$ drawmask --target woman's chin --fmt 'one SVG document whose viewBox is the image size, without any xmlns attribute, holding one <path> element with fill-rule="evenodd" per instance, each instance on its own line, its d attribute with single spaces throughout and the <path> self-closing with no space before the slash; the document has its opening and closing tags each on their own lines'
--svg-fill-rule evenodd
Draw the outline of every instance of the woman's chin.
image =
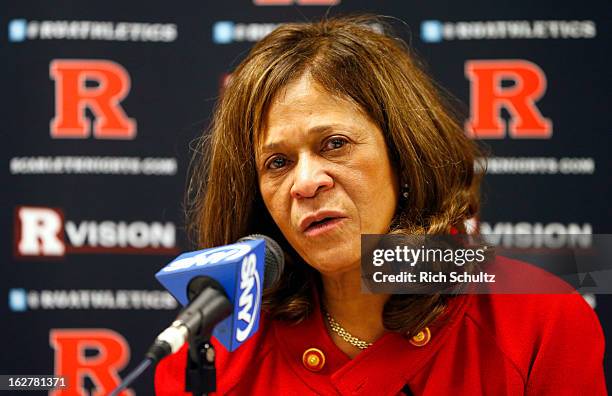
<svg viewBox="0 0 612 396">
<path fill-rule="evenodd" d="M 357 258 L 349 262 L 334 260 L 323 260 L 309 261 L 309 265 L 319 272 L 322 275 L 328 277 L 333 277 L 352 272 L 356 272 L 360 271 L 360 260 L 361 259 Z"/>
</svg>

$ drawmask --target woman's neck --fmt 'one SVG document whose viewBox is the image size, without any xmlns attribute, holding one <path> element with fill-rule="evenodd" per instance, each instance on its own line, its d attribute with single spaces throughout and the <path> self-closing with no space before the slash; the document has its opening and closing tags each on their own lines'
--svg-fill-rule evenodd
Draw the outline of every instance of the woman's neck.
<svg viewBox="0 0 612 396">
<path fill-rule="evenodd" d="M 385 302 L 389 299 L 389 295 L 375 294 L 368 294 L 361 291 L 361 274 L 359 268 L 353 271 L 331 276 L 322 275 L 323 293 L 323 307 L 340 326 L 353 336 L 361 340 L 372 343 L 382 336 L 385 331 L 382 321 L 382 314 Z M 354 358 L 361 350 L 343 339 L 331 329 L 326 320 L 327 327 L 333 341 L 349 357 Z"/>
</svg>

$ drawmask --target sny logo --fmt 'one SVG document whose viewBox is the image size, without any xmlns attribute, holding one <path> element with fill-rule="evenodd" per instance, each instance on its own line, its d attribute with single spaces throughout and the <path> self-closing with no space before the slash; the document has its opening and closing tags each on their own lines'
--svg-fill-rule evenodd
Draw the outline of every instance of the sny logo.
<svg viewBox="0 0 612 396">
<path fill-rule="evenodd" d="M 243 258 L 241 269 L 240 289 L 241 293 L 239 299 L 239 305 L 240 309 L 238 313 L 238 320 L 247 324 L 244 328 L 237 327 L 236 334 L 236 340 L 240 342 L 245 341 L 250 334 L 255 323 L 255 319 L 259 309 L 259 303 L 261 299 L 261 285 L 259 275 L 256 268 L 257 259 L 255 254 L 251 254 Z"/>
<path fill-rule="evenodd" d="M 53 60 L 50 65 L 50 76 L 55 82 L 55 116 L 50 125 L 50 133 L 52 138 L 59 139 L 67 138 L 78 139 L 88 138 L 93 130 L 94 137 L 100 139 L 134 139 L 136 135 L 136 120 L 127 117 L 120 103 L 130 91 L 130 76 L 122 66 L 109 60 Z M 95 117 L 92 128 L 91 124 L 86 117 L 86 109 L 91 110 Z"/>
<path fill-rule="evenodd" d="M 502 106 L 510 113 L 511 118 L 507 129 L 511 138 L 520 139 L 525 138 L 548 139 L 552 136 L 552 122 L 548 119 L 543 117 L 535 103 L 546 93 L 546 77 L 543 71 L 534 63 L 524 60 L 475 60 L 465 62 L 465 73 L 470 82 L 470 118 L 465 124 L 466 133 L 471 137 L 479 139 L 500 139 L 506 137 L 506 125 L 500 114 Z M 502 87 L 504 81 L 512 82 L 511 86 Z"/>
<path fill-rule="evenodd" d="M 224 261 L 232 261 L 249 252 L 251 249 L 249 245 L 237 243 L 227 246 L 223 246 L 211 249 L 186 257 L 175 260 L 161 270 L 164 272 L 172 272 L 178 270 L 183 270 L 195 266 L 199 267 L 209 264 L 215 264 Z"/>
</svg>

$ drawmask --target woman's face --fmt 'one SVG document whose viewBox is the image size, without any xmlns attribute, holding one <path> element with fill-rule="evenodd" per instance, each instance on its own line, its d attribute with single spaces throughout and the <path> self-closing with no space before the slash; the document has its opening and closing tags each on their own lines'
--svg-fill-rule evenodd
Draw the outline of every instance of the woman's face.
<svg viewBox="0 0 612 396">
<path fill-rule="evenodd" d="M 360 234 L 381 234 L 387 232 L 397 206 L 398 188 L 395 174 L 390 162 L 382 131 L 351 102 L 331 96 L 320 86 L 305 75 L 277 95 L 272 103 L 266 118 L 266 128 L 260 143 L 255 149 L 260 191 L 267 209 L 287 240 L 306 262 L 323 274 L 338 274 L 358 267 L 360 258 Z"/>
</svg>

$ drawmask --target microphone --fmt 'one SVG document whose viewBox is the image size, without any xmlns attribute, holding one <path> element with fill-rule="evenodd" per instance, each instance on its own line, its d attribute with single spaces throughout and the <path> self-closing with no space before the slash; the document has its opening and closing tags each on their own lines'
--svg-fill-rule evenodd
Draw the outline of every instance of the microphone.
<svg viewBox="0 0 612 396">
<path fill-rule="evenodd" d="M 155 362 L 181 348 L 188 339 L 198 334 L 211 333 L 231 352 L 237 348 L 258 330 L 262 292 L 279 280 L 284 266 L 284 256 L 281 248 L 276 241 L 264 235 L 254 234 L 242 238 L 234 244 L 182 254 L 155 274 L 158 281 L 185 307 L 170 326 L 160 333 L 145 356 Z"/>
</svg>

